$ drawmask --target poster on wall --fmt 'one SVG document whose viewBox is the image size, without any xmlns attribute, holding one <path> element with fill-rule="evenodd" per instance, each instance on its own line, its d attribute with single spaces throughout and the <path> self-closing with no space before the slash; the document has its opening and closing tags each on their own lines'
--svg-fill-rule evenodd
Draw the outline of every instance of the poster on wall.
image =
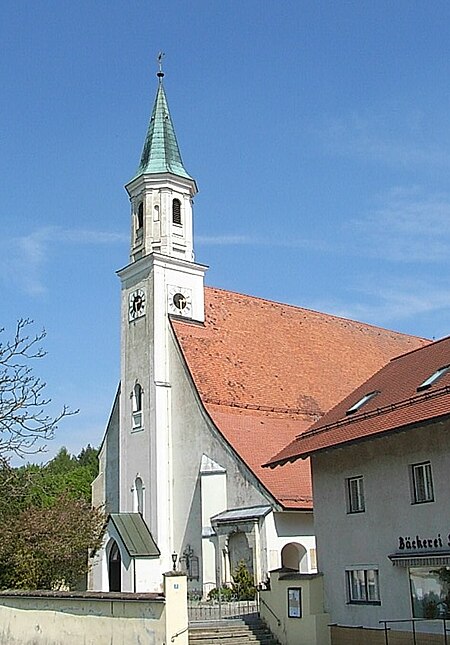
<svg viewBox="0 0 450 645">
<path fill-rule="evenodd" d="M 288 617 L 298 618 L 302 618 L 301 597 L 301 588 L 288 588 L 287 592 L 288 594 Z"/>
</svg>

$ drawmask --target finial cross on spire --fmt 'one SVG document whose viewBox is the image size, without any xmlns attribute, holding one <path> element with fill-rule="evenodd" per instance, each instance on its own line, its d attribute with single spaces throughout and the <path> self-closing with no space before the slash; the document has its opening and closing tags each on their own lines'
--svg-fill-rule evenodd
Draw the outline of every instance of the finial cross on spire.
<svg viewBox="0 0 450 645">
<path fill-rule="evenodd" d="M 161 80 L 164 76 L 164 72 L 162 70 L 162 65 L 164 56 L 165 58 L 165 53 L 161 51 L 160 51 L 157 57 L 158 64 L 159 66 L 159 70 L 157 74 L 157 75 Z"/>
</svg>

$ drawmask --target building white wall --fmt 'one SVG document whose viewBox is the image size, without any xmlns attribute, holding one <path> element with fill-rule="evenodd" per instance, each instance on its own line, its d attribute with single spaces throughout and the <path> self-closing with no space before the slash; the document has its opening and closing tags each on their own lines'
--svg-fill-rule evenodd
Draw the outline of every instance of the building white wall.
<svg viewBox="0 0 450 645">
<path fill-rule="evenodd" d="M 267 515 L 264 522 L 267 542 L 268 568 L 270 570 L 276 569 L 282 566 L 281 555 L 283 547 L 289 544 L 299 544 L 305 548 L 306 552 L 305 573 L 313 573 L 317 571 L 315 559 L 316 542 L 314 532 L 313 512 L 283 511 L 276 511 Z"/>
<path fill-rule="evenodd" d="M 331 616 L 332 623 L 378 627 L 380 620 L 403 619 L 411 617 L 411 607 L 408 569 L 392 565 L 387 556 L 398 551 L 400 537 L 434 538 L 440 533 L 444 548 L 449 549 L 448 538 L 450 531 L 450 497 L 448 493 L 448 479 L 450 468 L 449 424 L 436 423 L 427 427 L 418 428 L 319 454 L 312 458 L 315 522 L 319 570 L 324 574 L 325 590 L 325 608 Z M 378 568 L 381 605 L 357 605 L 348 603 L 345 569 L 357 565 Z M 410 481 L 410 465 L 430 460 L 434 485 L 434 502 L 413 504 Z M 346 490 L 346 478 L 364 476 L 365 512 L 352 514 L 347 513 Z"/>
</svg>

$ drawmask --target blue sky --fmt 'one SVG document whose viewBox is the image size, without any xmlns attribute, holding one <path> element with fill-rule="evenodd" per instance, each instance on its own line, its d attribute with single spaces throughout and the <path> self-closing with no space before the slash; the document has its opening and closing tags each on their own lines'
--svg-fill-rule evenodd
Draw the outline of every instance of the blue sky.
<svg viewBox="0 0 450 645">
<path fill-rule="evenodd" d="M 119 281 L 114 272 L 128 263 L 129 205 L 123 186 L 136 171 L 156 89 L 156 54 L 165 51 L 165 86 L 185 166 L 200 185 L 194 212 L 196 260 L 209 265 L 208 284 L 349 317 L 409 333 L 438 338 L 450 333 L 450 32 L 450 3 L 442 1 L 268 1 L 80 0 L 76 3 L 45 0 L 3 0 L 0 23 L 0 115 L 2 126 L 0 153 L 0 235 L 1 319 L 8 335 L 19 317 L 31 317 L 38 328 L 46 327 L 48 356 L 34 368 L 44 378 L 56 412 L 65 402 L 81 413 L 62 424 L 48 452 L 49 457 L 63 444 L 75 452 L 88 443 L 99 445 L 119 377 Z"/>
</svg>

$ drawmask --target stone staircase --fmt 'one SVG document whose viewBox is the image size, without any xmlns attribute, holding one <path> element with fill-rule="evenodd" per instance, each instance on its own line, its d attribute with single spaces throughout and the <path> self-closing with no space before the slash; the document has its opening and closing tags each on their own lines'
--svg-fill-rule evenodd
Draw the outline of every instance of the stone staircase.
<svg viewBox="0 0 450 645">
<path fill-rule="evenodd" d="M 189 645 L 246 645 L 250 644 L 255 645 L 259 644 L 264 645 L 279 645 L 278 641 L 272 634 L 261 619 L 257 617 L 243 618 L 227 619 L 212 621 L 197 622 L 189 625 Z"/>
</svg>

